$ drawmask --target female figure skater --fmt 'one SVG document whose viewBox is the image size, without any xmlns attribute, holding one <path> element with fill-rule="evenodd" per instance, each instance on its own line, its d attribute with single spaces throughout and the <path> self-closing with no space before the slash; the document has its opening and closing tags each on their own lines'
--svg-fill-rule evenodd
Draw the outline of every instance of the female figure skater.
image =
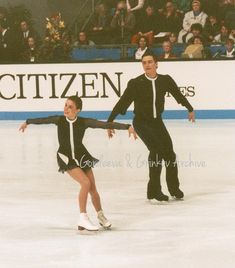
<svg viewBox="0 0 235 268">
<path fill-rule="evenodd" d="M 120 129 L 127 129 L 130 137 L 132 133 L 136 140 L 136 134 L 133 128 L 129 124 L 111 123 L 104 122 L 89 118 L 83 118 L 78 116 L 78 115 L 82 108 L 82 99 L 76 96 L 71 96 L 66 100 L 64 108 L 64 116 L 53 116 L 42 118 L 28 119 L 20 126 L 19 130 L 24 132 L 29 124 L 53 124 L 57 125 L 59 148 L 57 152 L 57 160 L 59 167 L 59 171 L 64 173 L 65 171 L 75 180 L 80 183 L 81 188 L 78 198 L 80 210 L 80 216 L 78 226 L 79 230 L 97 231 L 99 228 L 91 222 L 86 212 L 88 193 L 90 193 L 93 205 L 97 213 L 98 220 L 101 226 L 105 228 L 111 227 L 111 224 L 104 215 L 101 205 L 100 197 L 96 187 L 95 180 L 92 168 L 98 160 L 91 156 L 85 147 L 82 142 L 83 137 L 87 128 Z"/>
</svg>

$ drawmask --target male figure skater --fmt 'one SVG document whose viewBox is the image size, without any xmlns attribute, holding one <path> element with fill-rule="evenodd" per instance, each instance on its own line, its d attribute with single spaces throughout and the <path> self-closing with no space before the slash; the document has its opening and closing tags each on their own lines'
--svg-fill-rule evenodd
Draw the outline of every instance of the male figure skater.
<svg viewBox="0 0 235 268">
<path fill-rule="evenodd" d="M 159 201 L 168 201 L 169 197 L 162 193 L 160 180 L 160 176 L 162 168 L 162 160 L 165 160 L 166 172 L 166 180 L 168 189 L 171 196 L 177 199 L 182 199 L 184 194 L 179 187 L 178 170 L 176 160 L 176 155 L 174 151 L 171 138 L 162 120 L 161 115 L 164 110 L 164 98 L 167 91 L 177 100 L 175 101 L 187 108 L 189 121 L 195 122 L 195 117 L 193 108 L 185 97 L 180 92 L 174 80 L 168 75 L 162 75 L 157 73 L 158 62 L 156 57 L 151 52 L 143 55 L 142 60 L 143 69 L 145 73 L 129 81 L 126 89 L 124 93 L 113 109 L 108 119 L 108 122 L 112 122 L 118 114 L 125 114 L 130 105 L 134 100 L 134 114 L 133 125 L 137 133 L 149 150 L 149 180 L 147 188 L 147 199 L 155 199 Z M 114 135 L 114 130 L 111 129 L 107 131 L 110 138 Z"/>
</svg>

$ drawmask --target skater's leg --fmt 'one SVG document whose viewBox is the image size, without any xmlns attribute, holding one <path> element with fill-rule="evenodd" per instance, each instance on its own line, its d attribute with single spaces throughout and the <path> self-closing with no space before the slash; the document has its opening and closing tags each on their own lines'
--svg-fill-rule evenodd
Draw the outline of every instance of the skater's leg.
<svg viewBox="0 0 235 268">
<path fill-rule="evenodd" d="M 90 193 L 93 205 L 95 207 L 97 214 L 98 219 L 100 224 L 101 225 L 105 228 L 107 228 L 111 227 L 111 223 L 108 220 L 104 215 L 101 205 L 100 197 L 96 187 L 94 175 L 92 169 L 89 169 L 85 171 L 85 172 L 90 181 L 91 185 L 90 189 Z"/>
<path fill-rule="evenodd" d="M 96 187 L 94 175 L 92 169 L 89 169 L 85 171 L 85 173 L 90 182 L 90 187 L 89 194 L 90 192 L 92 202 L 94 207 L 96 211 L 97 212 L 101 210 L 102 210 L 100 198 L 99 194 Z"/>
<path fill-rule="evenodd" d="M 171 195 L 174 195 L 175 192 L 178 191 L 179 187 L 178 170 L 176 158 L 176 155 L 173 149 L 173 146 L 171 138 L 163 122 L 159 123 L 159 127 L 162 143 L 162 147 L 161 149 L 163 158 L 165 162 L 166 170 L 166 180 L 168 189 Z"/>
<path fill-rule="evenodd" d="M 86 209 L 88 194 L 90 190 L 91 186 L 90 180 L 89 179 L 82 169 L 78 168 L 73 168 L 75 169 L 69 170 L 66 172 L 75 180 L 80 183 L 81 188 L 78 196 L 78 200 L 80 209 L 80 213 L 86 213 Z"/>
<path fill-rule="evenodd" d="M 134 120 L 133 123 L 135 129 L 137 133 L 148 149 L 150 151 L 148 159 L 149 169 L 149 180 L 147 188 L 147 198 L 150 199 L 156 198 L 158 200 L 162 201 L 162 200 L 166 201 L 168 200 L 168 196 L 164 195 L 161 190 L 160 175 L 161 175 L 162 165 L 162 158 L 161 154 L 162 148 L 162 142 L 159 136 L 159 132 L 155 121 L 149 122 L 145 122 L 137 120 Z"/>
<path fill-rule="evenodd" d="M 162 159 L 155 151 L 151 151 L 149 154 L 148 160 L 149 170 L 149 181 L 147 187 L 147 197 L 148 199 L 152 199 L 156 197 L 157 194 L 161 192 L 160 175 L 161 175 L 162 165 Z"/>
<path fill-rule="evenodd" d="M 91 188 L 91 184 L 89 179 L 88 177 L 82 169 L 78 168 L 73 168 L 75 169 L 69 170 L 67 171 L 70 176 L 75 180 L 80 183 L 81 188 L 79 194 L 78 198 L 79 202 L 80 212 L 80 216 L 78 224 L 78 228 L 79 230 L 83 230 L 85 229 L 89 231 L 97 231 L 99 228 L 92 223 L 89 218 L 86 212 L 87 199 L 88 195 L 89 192 Z"/>
</svg>

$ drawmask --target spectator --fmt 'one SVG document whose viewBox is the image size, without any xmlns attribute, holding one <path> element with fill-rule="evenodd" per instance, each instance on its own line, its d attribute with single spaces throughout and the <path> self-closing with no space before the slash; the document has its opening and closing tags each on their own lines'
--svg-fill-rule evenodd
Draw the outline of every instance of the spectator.
<svg viewBox="0 0 235 268">
<path fill-rule="evenodd" d="M 24 62 L 28 62 L 34 63 L 39 62 L 39 50 L 36 44 L 34 37 L 28 37 L 27 40 L 27 48 L 23 51 L 22 56 L 23 63 Z"/>
<path fill-rule="evenodd" d="M 226 25 L 222 25 L 220 29 L 220 33 L 214 37 L 214 38 L 213 42 L 220 43 L 225 43 L 226 41 L 229 37 L 229 30 L 227 26 Z"/>
<path fill-rule="evenodd" d="M 204 27 L 204 26 L 206 22 L 207 14 L 204 13 L 201 9 L 201 5 L 200 1 L 196 0 L 193 0 L 192 5 L 192 10 L 186 13 L 183 20 L 183 28 L 180 32 L 179 34 L 178 41 L 179 43 L 183 43 L 187 34 L 190 32 L 192 24 L 199 23 Z"/>
<path fill-rule="evenodd" d="M 231 58 L 235 58 L 234 40 L 229 38 L 229 39 L 226 40 L 225 46 L 226 50 L 225 52 L 220 54 L 221 57 Z"/>
<path fill-rule="evenodd" d="M 185 40 L 186 43 L 192 43 L 193 38 L 197 37 L 198 36 L 202 36 L 202 31 L 203 29 L 201 24 L 199 23 L 194 23 L 196 24 L 192 24 L 190 33 L 187 34 Z"/>
<path fill-rule="evenodd" d="M 107 6 L 102 3 L 100 4 L 98 4 L 95 9 L 95 13 L 91 25 L 92 27 L 89 34 L 96 44 L 104 44 L 109 43 L 109 35 L 110 27 L 111 17 L 108 12 Z"/>
<path fill-rule="evenodd" d="M 194 38 L 193 36 L 192 43 L 194 45 L 200 45 L 204 46 L 202 48 L 202 58 L 207 59 L 211 59 L 212 56 L 211 53 L 210 49 L 204 45 L 204 41 L 202 37 L 200 36 L 195 36 Z"/>
<path fill-rule="evenodd" d="M 154 40 L 154 34 L 159 32 L 161 28 L 161 19 L 159 15 L 159 14 L 154 12 L 154 7 L 149 5 L 146 8 L 144 13 L 140 19 L 138 24 L 137 27 L 138 33 L 133 36 L 131 42 L 133 43 L 137 43 L 138 39 L 142 36 L 145 36 L 148 40 L 148 42 L 150 46 L 153 44 Z"/>
<path fill-rule="evenodd" d="M 182 18 L 181 14 L 177 11 L 175 5 L 171 2 L 173 1 L 167 1 L 166 3 L 162 14 L 163 14 L 162 26 L 161 31 L 164 32 L 177 32 L 177 34 L 180 30 L 182 25 Z"/>
<path fill-rule="evenodd" d="M 149 49 L 148 44 L 148 38 L 147 40 L 146 36 L 140 36 L 139 40 L 138 41 L 138 49 L 135 51 L 134 56 L 135 54 L 135 59 L 137 60 L 141 60 L 143 55 L 144 55 L 147 50 L 148 53 Z"/>
<path fill-rule="evenodd" d="M 214 39 L 214 37 L 220 33 L 220 27 L 221 27 L 219 23 L 218 22 L 217 17 L 214 15 L 209 15 L 209 18 L 208 16 L 207 21 L 203 30 L 203 35 L 208 42 L 212 42 Z"/>
<path fill-rule="evenodd" d="M 178 37 L 177 33 L 172 32 L 172 33 L 169 34 L 168 39 L 171 43 L 173 47 L 174 44 L 177 44 Z"/>
<path fill-rule="evenodd" d="M 92 40 L 88 40 L 90 39 L 88 38 L 86 32 L 82 31 L 80 32 L 79 32 L 77 41 L 74 42 L 73 46 L 87 45 L 88 46 L 94 46 L 95 44 Z"/>
<path fill-rule="evenodd" d="M 172 1 L 175 6 L 176 6 L 177 10 L 178 11 L 182 14 L 184 14 L 190 10 L 191 4 L 192 1 L 190 0 L 174 0 Z"/>
<path fill-rule="evenodd" d="M 164 41 L 162 45 L 163 50 L 163 54 L 159 55 L 158 58 L 159 59 L 175 59 L 178 57 L 172 53 L 172 45 L 170 41 Z"/>
<path fill-rule="evenodd" d="M 24 20 L 20 22 L 20 30 L 19 34 L 20 48 L 21 52 L 25 52 L 23 51 L 28 48 L 28 38 L 33 37 L 34 41 L 35 42 L 39 43 L 39 38 L 37 34 L 34 30 L 30 28 L 28 22 Z"/>
<path fill-rule="evenodd" d="M 131 12 L 127 12 L 127 6 L 125 1 L 118 1 L 115 13 L 112 19 L 111 23 L 111 27 L 114 31 L 113 34 L 113 38 L 112 38 L 114 43 L 130 43 L 133 33 L 135 26 L 135 17 L 133 13 Z"/>
<path fill-rule="evenodd" d="M 232 39 L 235 43 L 235 25 L 234 28 L 232 28 L 230 32 L 229 39 Z"/>
<path fill-rule="evenodd" d="M 19 52 L 15 36 L 14 34 L 8 26 L 8 25 L 5 19 L 1 20 L 0 21 L 0 62 L 16 62 L 19 58 L 18 52 Z"/>
</svg>

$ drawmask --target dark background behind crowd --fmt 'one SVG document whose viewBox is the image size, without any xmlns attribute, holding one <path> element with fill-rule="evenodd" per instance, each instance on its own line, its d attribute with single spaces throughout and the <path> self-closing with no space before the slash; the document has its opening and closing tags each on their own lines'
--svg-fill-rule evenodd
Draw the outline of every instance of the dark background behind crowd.
<svg viewBox="0 0 235 268">
<path fill-rule="evenodd" d="M 179 54 L 175 53 L 177 46 L 184 47 L 180 57 L 186 58 L 195 57 L 211 59 L 219 57 L 234 58 L 235 54 L 234 48 L 235 36 L 235 0 L 229 0 L 174 0 L 170 1 L 160 0 L 133 0 L 117 1 L 111 0 L 95 1 L 94 11 L 87 21 L 86 6 L 84 8 L 84 12 L 80 12 L 82 1 L 71 0 L 67 1 L 57 0 L 38 1 L 45 6 L 39 9 L 39 2 L 29 1 L 22 1 L 18 0 L 8 5 L 8 1 L 1 1 L 0 14 L 0 63 L 35 62 L 67 62 L 72 61 L 71 52 L 74 48 L 85 46 L 92 47 L 106 45 L 113 46 L 123 44 L 136 46 L 133 57 L 138 60 L 146 51 L 156 46 L 161 46 L 162 52 L 159 59 L 174 59 L 179 58 Z M 214 55 L 209 47 L 215 44 L 222 44 L 225 48 Z M 73 27 L 77 21 L 81 22 L 79 26 Z"/>
</svg>

